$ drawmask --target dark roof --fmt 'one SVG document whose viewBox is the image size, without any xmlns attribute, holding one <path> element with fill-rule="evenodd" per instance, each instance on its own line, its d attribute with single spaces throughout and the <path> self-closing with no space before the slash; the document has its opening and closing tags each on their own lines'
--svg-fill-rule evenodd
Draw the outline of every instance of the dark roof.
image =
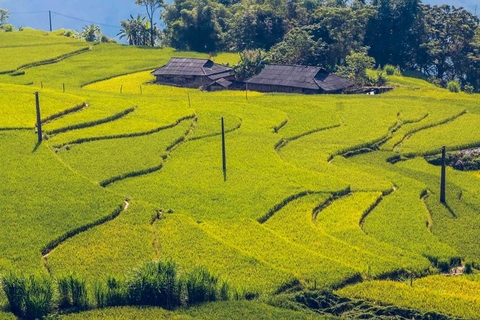
<svg viewBox="0 0 480 320">
<path fill-rule="evenodd" d="M 339 76 L 331 74 L 319 67 L 307 66 L 267 65 L 259 74 L 245 81 L 246 83 L 253 84 L 275 85 L 282 86 L 316 90 L 321 89 L 325 91 L 335 91 L 347 88 L 353 84 L 348 80 Z"/>
<path fill-rule="evenodd" d="M 212 61 L 208 59 L 182 58 L 172 58 L 167 64 L 156 70 L 152 72 L 153 75 L 158 76 L 162 75 L 171 76 L 177 75 L 180 76 L 208 76 L 217 74 L 230 72 L 231 68 L 216 64 Z"/>
<path fill-rule="evenodd" d="M 326 72 L 320 71 L 315 78 L 315 81 L 322 90 L 329 92 L 343 90 L 354 85 L 351 81 L 347 79 L 337 75 Z"/>
<path fill-rule="evenodd" d="M 232 84 L 232 82 L 222 78 L 223 79 L 220 79 L 214 82 L 217 84 L 225 88 L 227 88 L 231 86 Z"/>
</svg>

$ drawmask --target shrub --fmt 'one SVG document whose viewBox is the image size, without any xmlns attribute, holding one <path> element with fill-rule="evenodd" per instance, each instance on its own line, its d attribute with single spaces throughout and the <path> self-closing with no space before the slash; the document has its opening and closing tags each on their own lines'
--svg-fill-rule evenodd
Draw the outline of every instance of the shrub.
<svg viewBox="0 0 480 320">
<path fill-rule="evenodd" d="M 108 307 L 113 306 L 122 306 L 128 304 L 128 296 L 125 284 L 113 277 L 109 277 L 107 280 L 106 285 L 100 282 L 96 282 L 94 286 L 94 295 L 96 304 L 98 308 Z"/>
<path fill-rule="evenodd" d="M 2 282 L 2 287 L 5 293 L 5 295 L 8 301 L 8 306 L 10 311 L 17 316 L 21 316 L 24 308 L 24 302 L 23 298 L 25 295 L 25 279 L 18 275 L 13 273 L 9 273 L 8 275 L 3 277 Z"/>
<path fill-rule="evenodd" d="M 401 76 L 401 72 L 399 68 L 389 64 L 387 64 L 386 66 L 385 64 L 384 71 L 385 71 L 387 75 L 392 75 Z"/>
<path fill-rule="evenodd" d="M 186 276 L 185 282 L 189 304 L 197 304 L 202 302 L 215 301 L 219 298 L 219 293 L 217 292 L 218 284 L 218 278 L 210 273 L 205 267 L 198 267 Z"/>
<path fill-rule="evenodd" d="M 53 290 L 51 279 L 44 276 L 37 276 L 32 275 L 27 279 L 22 275 L 11 273 L 2 279 L 2 286 L 8 301 L 9 310 L 14 314 L 19 317 L 27 319 L 39 319 L 51 312 L 52 308 Z"/>
<path fill-rule="evenodd" d="M 472 94 L 474 91 L 474 87 L 471 85 L 468 84 L 464 86 L 464 92 L 469 93 L 467 94 Z"/>
<path fill-rule="evenodd" d="M 173 309 L 181 304 L 181 287 L 177 275 L 177 265 L 172 261 L 160 262 L 162 261 L 152 261 L 145 264 L 134 272 L 133 276 L 127 283 L 129 303 L 136 305 L 147 305 L 158 306 L 169 309 Z"/>
<path fill-rule="evenodd" d="M 59 304 L 59 307 L 64 308 L 71 307 L 75 308 L 79 310 L 84 310 L 88 308 L 88 296 L 85 281 L 80 279 L 73 275 L 58 279 Z"/>
<path fill-rule="evenodd" d="M 25 308 L 24 314 L 24 318 L 29 319 L 40 319 L 52 311 L 53 291 L 52 280 L 48 277 L 42 276 L 36 277 L 31 275 L 26 281 L 24 300 Z"/>
<path fill-rule="evenodd" d="M 459 83 L 458 82 L 458 81 L 449 81 L 447 84 L 447 88 L 450 92 L 459 93 L 461 88 Z"/>
<path fill-rule="evenodd" d="M 14 31 L 14 26 L 11 24 L 4 24 L 6 25 L 2 25 L 4 26 L 2 27 L 5 32 L 10 32 Z"/>
</svg>

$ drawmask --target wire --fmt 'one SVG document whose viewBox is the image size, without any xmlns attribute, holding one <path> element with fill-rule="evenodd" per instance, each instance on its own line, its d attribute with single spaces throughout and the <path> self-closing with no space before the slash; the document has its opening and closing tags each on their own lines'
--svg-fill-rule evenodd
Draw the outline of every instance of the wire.
<svg viewBox="0 0 480 320">
<path fill-rule="evenodd" d="M 86 20 L 79 18 L 74 17 L 62 14 L 57 12 L 52 11 L 51 10 L 52 14 L 56 14 L 56 15 L 71 19 L 83 22 L 90 23 L 97 25 L 103 26 L 104 27 L 108 27 L 118 29 L 120 29 L 120 26 L 116 26 L 100 23 L 92 21 Z"/>
<path fill-rule="evenodd" d="M 47 13 L 50 11 L 37 11 L 33 12 L 9 12 L 10 15 L 21 14 L 34 14 L 43 13 Z"/>
</svg>

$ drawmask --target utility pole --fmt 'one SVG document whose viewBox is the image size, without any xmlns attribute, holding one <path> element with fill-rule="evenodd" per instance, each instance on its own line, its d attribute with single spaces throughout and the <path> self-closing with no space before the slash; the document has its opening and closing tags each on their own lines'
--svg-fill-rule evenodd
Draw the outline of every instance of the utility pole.
<svg viewBox="0 0 480 320">
<path fill-rule="evenodd" d="M 224 119 L 222 116 L 221 120 L 222 138 L 222 155 L 223 169 L 224 181 L 228 180 L 227 179 L 227 175 L 226 158 L 226 151 L 225 136 Z"/>
<path fill-rule="evenodd" d="M 446 148 L 444 145 L 442 148 L 442 161 L 441 176 L 440 195 L 440 202 L 444 204 L 446 203 Z"/>
<path fill-rule="evenodd" d="M 42 141 L 42 127 L 40 110 L 39 93 L 40 92 L 35 92 L 36 102 L 36 106 L 37 124 L 38 142 L 39 143 L 43 142 Z"/>
<path fill-rule="evenodd" d="M 50 9 L 49 11 L 49 22 L 50 32 L 52 32 L 52 17 Z"/>
</svg>

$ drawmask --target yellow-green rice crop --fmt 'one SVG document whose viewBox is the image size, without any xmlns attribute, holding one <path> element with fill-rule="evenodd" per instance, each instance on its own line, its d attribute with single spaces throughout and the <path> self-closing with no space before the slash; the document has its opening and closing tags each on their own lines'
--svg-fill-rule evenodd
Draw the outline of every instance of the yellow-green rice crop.
<svg viewBox="0 0 480 320">
<path fill-rule="evenodd" d="M 4 32 L 0 32 L 0 47 L 2 58 L 0 61 L 0 72 L 13 71 L 28 64 L 37 63 L 47 60 L 53 59 L 63 55 L 77 51 L 81 49 L 85 49 L 89 48 L 89 44 L 84 41 L 74 39 L 63 36 L 58 32 L 46 32 L 29 29 L 24 29 L 21 33 L 20 31 L 8 33 Z"/>
<path fill-rule="evenodd" d="M 470 280 L 466 277 L 462 276 L 453 277 L 437 276 L 434 276 L 414 281 L 411 287 L 409 283 L 405 283 L 390 281 L 370 281 L 347 287 L 336 292 L 345 297 L 365 299 L 382 303 L 393 304 L 425 311 L 436 311 L 456 317 L 460 317 L 470 319 L 477 319 L 479 315 L 478 311 L 480 308 L 480 298 L 477 293 L 480 292 L 480 282 Z"/>
</svg>

